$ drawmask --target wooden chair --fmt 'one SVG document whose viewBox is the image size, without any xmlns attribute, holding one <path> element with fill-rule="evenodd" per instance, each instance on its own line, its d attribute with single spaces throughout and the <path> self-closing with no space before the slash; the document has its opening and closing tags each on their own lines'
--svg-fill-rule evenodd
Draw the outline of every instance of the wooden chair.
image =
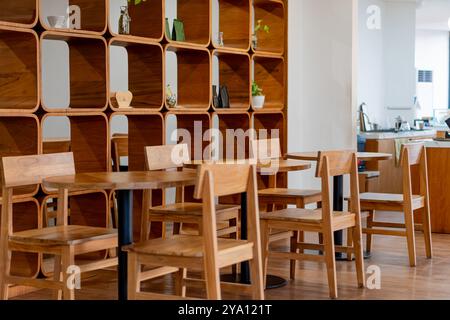
<svg viewBox="0 0 450 320">
<path fill-rule="evenodd" d="M 267 212 L 274 211 L 277 205 L 285 206 L 290 205 L 294 205 L 298 208 L 304 208 L 309 204 L 316 204 L 320 209 L 322 198 L 322 192 L 319 190 L 286 188 L 280 188 L 276 186 L 277 174 L 269 176 L 269 188 L 263 189 L 258 191 L 260 207 L 265 207 Z M 260 161 L 267 161 L 282 158 L 281 147 L 279 139 L 263 139 L 259 140 L 251 140 L 250 144 L 252 152 L 252 157 Z M 294 231 L 294 232 L 283 233 L 277 232 L 271 234 L 270 242 L 274 242 L 286 238 L 291 238 L 291 252 L 299 252 L 296 248 L 297 242 L 303 242 L 304 236 L 303 232 Z M 296 260 L 292 258 L 290 268 L 290 275 L 291 279 L 295 279 Z"/>
<path fill-rule="evenodd" d="M 165 223 L 170 222 L 174 222 L 174 234 L 180 233 L 180 224 L 193 224 L 199 226 L 199 232 L 202 233 L 202 203 L 190 202 L 184 202 L 184 188 L 177 188 L 176 193 L 176 203 L 151 207 L 151 191 L 144 191 L 144 195 L 143 216 L 141 228 L 141 242 L 148 239 L 151 222 L 160 222 Z M 146 147 L 146 157 L 147 169 L 151 171 L 158 170 L 182 170 L 184 164 L 190 161 L 187 144 L 180 144 L 178 145 L 171 145 Z M 226 236 L 237 239 L 238 235 L 238 229 L 237 224 L 240 207 L 235 205 L 225 205 L 217 204 L 216 209 L 217 215 L 216 220 L 220 223 L 227 222 L 226 226 L 217 230 L 218 236 Z"/>
<path fill-rule="evenodd" d="M 111 140 L 111 149 L 112 163 L 112 167 L 114 172 L 118 172 L 122 171 L 121 168 L 120 161 L 121 157 L 127 157 L 128 155 L 128 135 L 126 134 L 114 134 Z"/>
<path fill-rule="evenodd" d="M 312 210 L 293 208 L 261 214 L 261 231 L 263 256 L 264 274 L 267 275 L 267 261 L 269 255 L 282 258 L 301 260 L 308 260 L 326 263 L 330 295 L 331 298 L 337 298 L 335 251 L 344 252 L 350 251 L 355 254 L 357 281 L 359 287 L 363 287 L 365 282 L 361 238 L 361 232 L 359 200 L 359 192 L 356 153 L 349 151 L 320 152 L 317 170 L 317 177 L 321 177 L 323 194 L 322 209 Z M 270 229 L 317 232 L 323 234 L 323 244 L 295 243 L 298 249 L 322 250 L 323 255 L 312 255 L 303 253 L 283 252 L 269 252 L 269 235 Z M 333 212 L 330 188 L 331 177 L 337 176 L 350 174 L 351 182 L 351 197 L 353 206 L 349 212 Z M 335 247 L 334 242 L 333 232 L 352 228 L 354 243 L 353 248 L 341 247 Z"/>
<path fill-rule="evenodd" d="M 128 157 L 128 134 L 114 134 L 111 140 L 111 152 L 112 168 L 114 172 L 119 172 L 123 170 L 123 168 L 120 161 L 122 157 Z M 110 196 L 110 203 L 112 208 L 112 212 L 114 225 L 116 228 L 118 225 L 118 209 L 116 193 L 111 191 Z"/>
<path fill-rule="evenodd" d="M 0 242 L 0 299 L 8 299 L 8 286 L 13 284 L 58 290 L 58 298 L 69 299 L 74 299 L 74 290 L 66 286 L 70 275 L 67 272 L 68 268 L 74 264 L 75 255 L 104 250 L 117 247 L 118 243 L 116 231 L 112 229 L 83 226 L 68 225 L 68 190 L 59 191 L 57 221 L 57 226 L 17 232 L 13 232 L 12 225 L 13 218 L 12 203 L 13 188 L 41 183 L 44 178 L 55 176 L 75 174 L 75 170 L 72 152 L 55 154 L 14 157 L 3 157 L 1 174 L 3 201 L 1 217 Z M 55 270 L 53 280 L 35 279 L 26 278 L 10 275 L 11 261 L 11 251 L 29 252 L 55 255 Z M 81 272 L 90 271 L 116 265 L 118 259 L 108 259 L 80 266 Z"/>
<path fill-rule="evenodd" d="M 154 239 L 132 245 L 127 248 L 129 265 L 128 293 L 130 299 L 164 299 L 185 297 L 185 284 L 184 280 L 186 269 L 204 269 L 208 299 L 217 300 L 221 299 L 220 269 L 244 261 L 249 261 L 251 270 L 251 288 L 254 299 L 264 299 L 259 226 L 259 211 L 257 199 L 257 188 L 256 171 L 255 166 L 226 164 L 211 164 L 200 166 L 195 194 L 196 199 L 202 198 L 202 217 L 203 235 L 174 235 L 167 238 Z M 215 203 L 216 197 L 247 192 L 248 240 L 239 240 L 218 238 L 217 227 L 217 211 Z M 178 297 L 151 293 L 140 292 L 139 279 L 142 264 L 155 265 L 161 265 L 180 268 L 179 276 L 176 287 Z M 243 289 L 245 285 L 238 285 L 239 290 Z"/>
<path fill-rule="evenodd" d="M 359 181 L 360 191 L 361 193 L 370 191 L 370 183 L 378 179 L 380 175 L 380 171 L 364 171 L 359 173 Z"/>
<path fill-rule="evenodd" d="M 401 236 L 407 238 L 408 251 L 410 266 L 416 266 L 415 233 L 414 212 L 423 208 L 422 221 L 425 243 L 426 254 L 427 258 L 432 258 L 432 246 L 430 220 L 430 212 L 428 188 L 428 183 L 426 151 L 423 143 L 411 143 L 402 146 L 401 155 L 400 159 L 403 173 L 403 194 L 364 193 L 360 193 L 361 210 L 368 211 L 369 215 L 367 218 L 367 228 L 363 229 L 363 233 L 367 234 L 367 246 L 366 250 L 370 253 L 372 244 L 372 235 L 376 234 L 381 235 Z M 398 212 L 403 212 L 405 223 L 395 223 L 375 221 L 375 210 Z M 419 165 L 420 187 L 420 194 L 414 196 L 412 189 L 411 168 L 416 165 Z"/>
</svg>

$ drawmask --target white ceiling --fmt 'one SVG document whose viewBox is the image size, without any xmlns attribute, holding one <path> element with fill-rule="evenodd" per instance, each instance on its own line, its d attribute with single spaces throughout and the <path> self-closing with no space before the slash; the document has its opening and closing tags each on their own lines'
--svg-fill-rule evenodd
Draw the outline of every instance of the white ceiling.
<svg viewBox="0 0 450 320">
<path fill-rule="evenodd" d="M 417 11 L 417 29 L 432 30 L 443 30 L 450 31 L 449 23 L 450 15 L 450 0 L 418 0 Z"/>
</svg>

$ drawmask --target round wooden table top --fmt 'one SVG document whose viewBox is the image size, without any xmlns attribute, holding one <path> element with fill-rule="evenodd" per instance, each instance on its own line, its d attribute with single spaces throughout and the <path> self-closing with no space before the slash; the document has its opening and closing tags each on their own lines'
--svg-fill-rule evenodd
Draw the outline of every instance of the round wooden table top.
<svg viewBox="0 0 450 320">
<path fill-rule="evenodd" d="M 290 159 L 273 159 L 257 163 L 257 171 L 261 173 L 271 173 L 282 172 L 299 171 L 306 170 L 311 168 L 311 164 L 308 162 Z M 195 160 L 185 164 L 185 167 L 191 168 L 195 168 L 200 165 L 212 163 L 210 164 L 243 164 L 247 163 L 254 164 L 252 161 L 246 160 L 236 161 L 232 160 L 228 161 L 200 160 Z"/>
<path fill-rule="evenodd" d="M 124 190 L 132 190 L 159 189 L 183 186 L 195 185 L 197 179 L 197 175 L 195 171 L 144 171 L 142 172 L 112 172 L 84 173 L 66 176 L 52 177 L 43 180 L 43 187 L 51 189 L 68 189 L 72 190 L 87 189 Z"/>
<path fill-rule="evenodd" d="M 392 158 L 392 154 L 385 153 L 367 152 L 357 152 L 357 156 L 358 160 L 369 161 L 377 161 L 388 160 Z M 317 161 L 318 159 L 318 152 L 299 152 L 297 153 L 288 153 L 286 156 L 287 158 L 292 159 L 308 161 Z"/>
</svg>

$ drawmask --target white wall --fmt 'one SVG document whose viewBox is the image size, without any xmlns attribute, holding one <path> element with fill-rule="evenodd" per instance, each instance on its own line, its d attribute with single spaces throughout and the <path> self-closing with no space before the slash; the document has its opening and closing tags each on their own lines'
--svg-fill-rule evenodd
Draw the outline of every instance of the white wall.
<svg viewBox="0 0 450 320">
<path fill-rule="evenodd" d="M 434 82 L 433 105 L 434 108 L 448 108 L 449 74 L 449 37 L 450 35 L 448 31 L 421 30 L 417 30 L 416 35 L 416 68 L 422 70 L 433 70 Z"/>
<path fill-rule="evenodd" d="M 359 43 L 358 48 L 358 100 L 359 104 L 365 102 L 367 106 L 365 111 L 369 114 L 371 121 L 375 123 L 381 123 L 385 121 L 385 84 L 384 80 L 385 76 L 383 54 L 384 47 L 383 42 L 383 36 L 385 4 L 383 0 L 359 0 L 358 18 L 358 39 Z M 372 5 L 377 5 L 381 10 L 381 29 L 369 29 L 367 26 L 367 20 L 369 16 L 366 9 Z"/>
<path fill-rule="evenodd" d="M 355 104 L 353 100 L 352 84 L 353 82 L 352 53 L 354 42 L 352 38 L 353 30 L 353 13 L 352 0 L 295 0 L 289 2 L 289 111 L 288 122 L 290 151 L 302 151 L 325 150 L 347 148 L 356 148 L 355 117 Z M 290 187 L 317 187 L 319 181 L 313 178 L 314 170 L 308 170 L 307 172 L 290 174 Z"/>
<path fill-rule="evenodd" d="M 396 1 L 390 0 L 359 0 L 358 30 L 359 34 L 359 50 L 358 54 L 359 64 L 358 91 L 358 103 L 367 102 L 366 111 L 373 123 L 377 123 L 384 127 L 392 127 L 394 118 L 399 115 L 411 122 L 415 117 L 413 107 L 416 90 L 415 45 L 416 1 L 412 0 Z M 368 17 L 367 8 L 371 5 L 377 5 L 381 10 L 381 30 L 369 30 L 366 24 Z"/>
</svg>

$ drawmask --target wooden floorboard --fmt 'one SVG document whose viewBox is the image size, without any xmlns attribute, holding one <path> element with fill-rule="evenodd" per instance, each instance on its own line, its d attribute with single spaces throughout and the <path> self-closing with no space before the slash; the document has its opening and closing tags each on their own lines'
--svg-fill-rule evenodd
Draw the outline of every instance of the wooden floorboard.
<svg viewBox="0 0 450 320">
<path fill-rule="evenodd" d="M 356 285 L 356 276 L 353 262 L 337 262 L 338 290 L 339 299 L 450 299 L 450 235 L 438 234 L 433 234 L 434 256 L 432 260 L 426 260 L 423 235 L 417 231 L 417 267 L 409 268 L 405 238 L 381 236 L 374 235 L 372 257 L 365 261 L 365 268 L 371 265 L 378 265 L 381 270 L 381 290 L 358 289 Z M 287 286 L 278 289 L 266 290 L 266 299 L 298 300 L 307 299 L 328 299 L 328 290 L 325 265 L 313 262 L 298 262 L 296 274 L 297 280 L 289 281 Z M 82 282 L 82 289 L 76 292 L 76 298 L 83 300 L 108 300 L 117 298 L 117 291 L 116 272 L 112 270 L 102 270 L 91 273 Z M 153 290 L 157 292 L 173 292 L 173 283 L 171 275 L 145 283 L 145 290 Z M 268 273 L 288 278 L 289 274 L 289 261 L 271 259 Z M 52 299 L 52 292 L 48 290 L 39 290 L 13 299 Z M 200 285 L 196 284 L 188 288 L 188 295 L 195 297 L 202 297 L 206 292 Z M 245 299 L 250 297 L 235 292 L 223 292 L 223 299 Z M 401 215 L 382 213 L 379 217 L 397 217 L 399 222 Z M 287 242 L 281 240 L 275 247 L 287 247 Z M 315 234 L 307 236 L 311 238 L 316 238 Z"/>
</svg>

